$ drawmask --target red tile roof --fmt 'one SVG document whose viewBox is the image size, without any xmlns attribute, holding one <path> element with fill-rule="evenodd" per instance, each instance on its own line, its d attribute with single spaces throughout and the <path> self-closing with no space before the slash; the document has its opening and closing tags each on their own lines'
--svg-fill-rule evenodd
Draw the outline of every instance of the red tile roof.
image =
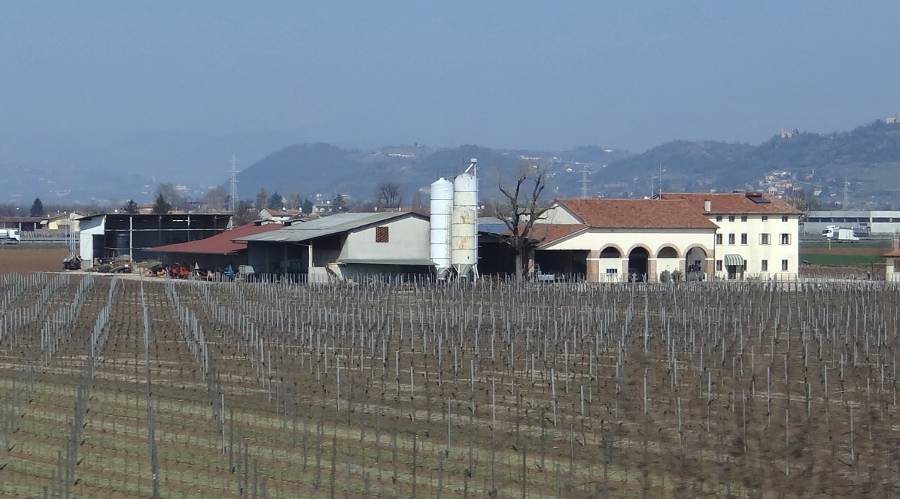
<svg viewBox="0 0 900 499">
<path fill-rule="evenodd" d="M 704 202 L 708 200 L 711 204 L 711 214 L 798 214 L 802 213 L 781 198 L 772 198 L 760 193 L 743 192 L 735 193 L 664 193 L 662 197 L 665 200 L 682 200 L 690 202 L 696 206 L 702 214 L 704 207 Z"/>
<path fill-rule="evenodd" d="M 900 243 L 895 238 L 892 242 L 892 246 L 891 250 L 884 254 L 883 256 L 888 257 L 896 257 L 900 258 Z"/>
<path fill-rule="evenodd" d="M 702 206 L 699 211 L 692 203 L 681 200 L 630 199 L 565 199 L 557 201 L 587 225 L 596 228 L 630 228 L 653 229 L 687 228 L 692 229 L 714 229 L 718 227 L 702 213 Z"/>
<path fill-rule="evenodd" d="M 218 254 L 223 255 L 233 254 L 246 249 L 247 242 L 235 242 L 234 239 L 271 231 L 283 228 L 281 224 L 274 223 L 261 225 L 249 224 L 234 228 L 204 239 L 188 242 L 161 246 L 147 249 L 146 251 L 164 253 Z"/>
</svg>

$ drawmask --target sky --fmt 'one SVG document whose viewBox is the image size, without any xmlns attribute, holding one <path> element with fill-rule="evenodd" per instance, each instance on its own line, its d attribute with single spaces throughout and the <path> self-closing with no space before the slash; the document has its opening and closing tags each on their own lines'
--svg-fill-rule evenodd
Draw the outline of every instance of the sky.
<svg viewBox="0 0 900 499">
<path fill-rule="evenodd" d="M 83 2 L 4 0 L 0 16 L 0 142 L 33 144 L 35 156 L 64 145 L 90 146 L 173 133 L 219 136 L 270 135 L 294 142 L 324 141 L 358 147 L 418 143 L 444 147 L 471 143 L 494 147 L 559 148 L 587 144 L 642 150 L 673 139 L 709 139 L 759 143 L 783 127 L 814 131 L 844 130 L 900 111 L 897 21 L 900 17 L 900 2 L 763 1 L 735 2 L 569 0 L 540 2 L 519 0 L 264 2 L 209 0 L 134 2 L 92 0 Z"/>
</svg>

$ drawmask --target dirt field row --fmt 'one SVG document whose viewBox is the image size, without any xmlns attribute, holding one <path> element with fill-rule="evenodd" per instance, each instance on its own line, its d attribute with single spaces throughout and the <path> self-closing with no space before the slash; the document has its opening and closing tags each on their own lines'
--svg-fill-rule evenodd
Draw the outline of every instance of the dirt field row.
<svg viewBox="0 0 900 499">
<path fill-rule="evenodd" d="M 1 245 L 0 250 L 0 274 L 9 273 L 49 272 L 62 270 L 63 259 L 68 255 L 68 251 L 65 247 L 24 245 Z"/>
<path fill-rule="evenodd" d="M 882 284 L 787 285 L 730 283 L 677 286 L 515 286 L 487 282 L 476 288 L 369 285 L 303 286 L 153 282 L 47 275 L 0 277 L 0 441 L 0 496 L 148 497 L 156 486 L 161 497 L 508 496 L 512 497 L 886 496 L 899 493 L 896 360 L 900 292 Z"/>
</svg>

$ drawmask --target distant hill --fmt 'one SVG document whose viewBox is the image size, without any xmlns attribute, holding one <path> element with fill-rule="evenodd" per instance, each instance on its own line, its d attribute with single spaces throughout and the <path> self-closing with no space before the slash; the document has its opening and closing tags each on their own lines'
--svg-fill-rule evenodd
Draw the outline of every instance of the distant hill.
<svg viewBox="0 0 900 499">
<path fill-rule="evenodd" d="M 613 163 L 603 173 L 601 180 L 607 195 L 647 195 L 658 182 L 661 169 L 664 189 L 692 191 L 723 190 L 738 188 L 782 191 L 786 187 L 811 193 L 819 193 L 818 203 L 823 206 L 838 206 L 842 197 L 845 179 L 848 184 L 849 206 L 861 208 L 900 207 L 900 124 L 880 120 L 846 132 L 822 134 L 791 131 L 780 134 L 756 146 L 712 141 L 674 141 L 653 148 L 645 152 Z"/>
<path fill-rule="evenodd" d="M 471 158 L 477 158 L 481 188 L 486 195 L 493 195 L 501 179 L 511 178 L 526 161 L 540 158 L 554 174 L 556 185 L 568 192 L 575 186 L 578 176 L 572 167 L 575 163 L 562 160 L 553 153 L 510 150 L 500 150 L 471 145 L 437 149 L 392 146 L 378 151 L 364 151 L 343 149 L 328 144 L 316 143 L 289 146 L 251 165 L 239 174 L 239 196 L 251 200 L 262 186 L 271 193 L 276 190 L 284 196 L 294 191 L 308 197 L 318 194 L 329 197 L 337 193 L 348 194 L 360 201 L 372 199 L 377 185 L 382 182 L 390 181 L 399 184 L 407 202 L 411 200 L 417 190 L 427 194 L 427 187 L 439 177 L 451 178 L 465 169 Z M 612 153 L 589 149 L 578 158 L 587 161 L 598 161 L 606 157 L 622 157 L 627 153 Z"/>
</svg>

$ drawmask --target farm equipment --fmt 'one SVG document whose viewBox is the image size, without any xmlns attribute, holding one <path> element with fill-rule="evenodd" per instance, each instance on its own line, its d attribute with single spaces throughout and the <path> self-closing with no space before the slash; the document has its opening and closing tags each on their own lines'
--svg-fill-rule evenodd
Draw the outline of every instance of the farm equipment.
<svg viewBox="0 0 900 499">
<path fill-rule="evenodd" d="M 80 270 L 82 265 L 82 260 L 80 256 L 71 254 L 63 260 L 63 264 L 64 270 Z"/>
</svg>

